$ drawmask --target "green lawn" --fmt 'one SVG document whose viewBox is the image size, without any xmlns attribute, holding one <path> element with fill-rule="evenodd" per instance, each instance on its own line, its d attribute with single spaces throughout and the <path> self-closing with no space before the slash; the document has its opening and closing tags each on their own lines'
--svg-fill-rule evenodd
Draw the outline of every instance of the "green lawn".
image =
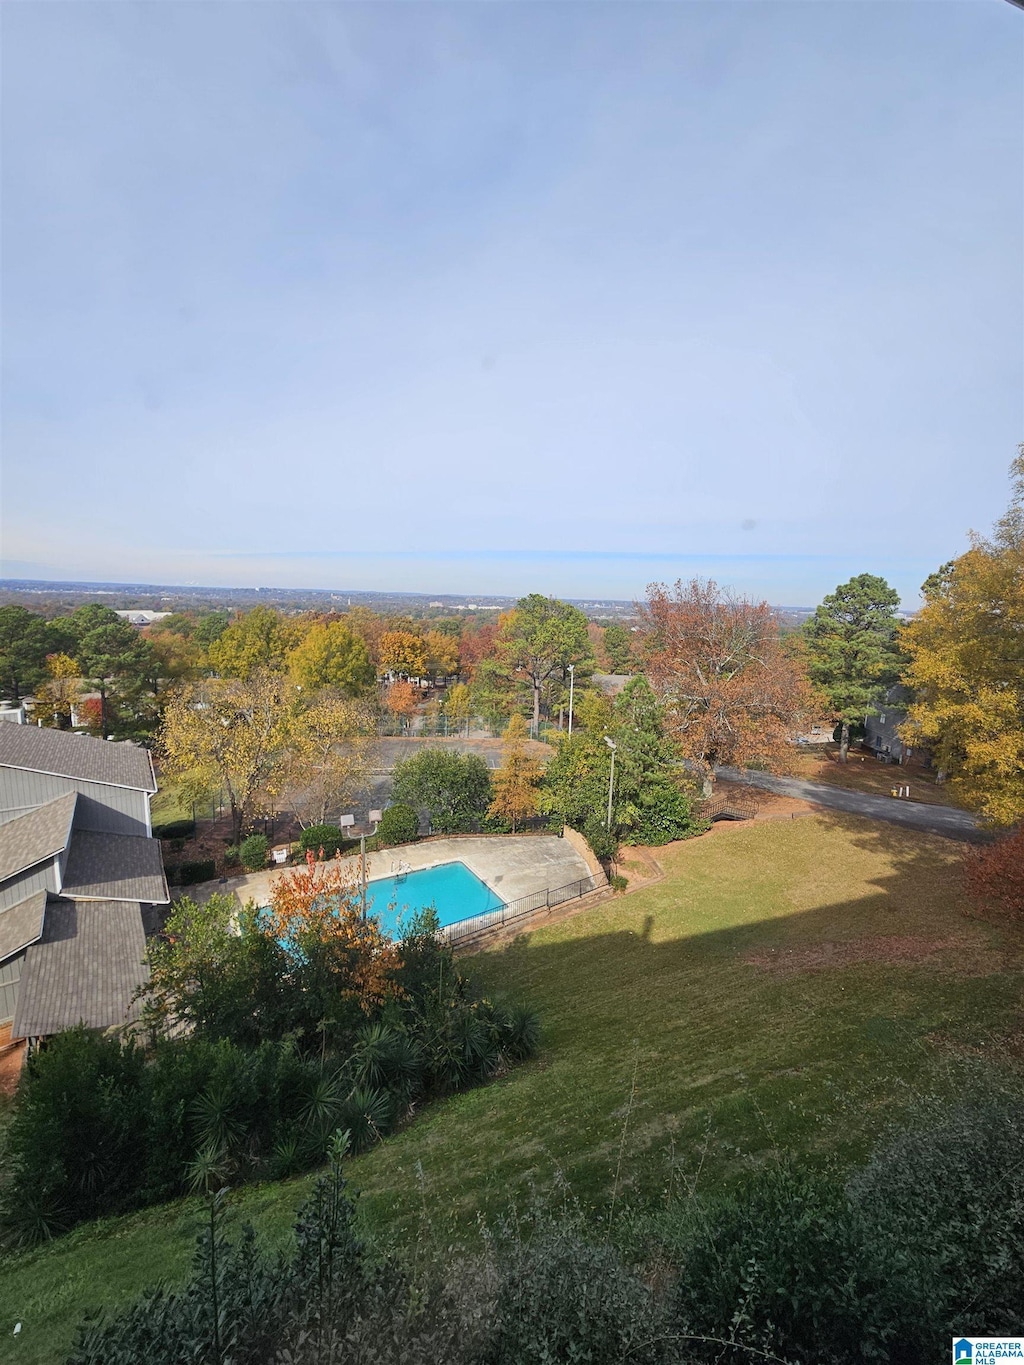
<svg viewBox="0 0 1024 1365">
<path fill-rule="evenodd" d="M 402 1133 L 351 1165 L 367 1225 L 384 1239 L 415 1248 L 472 1234 L 478 1213 L 492 1214 L 563 1181 L 582 1204 L 602 1210 L 616 1181 L 629 1198 L 651 1200 L 693 1178 L 710 1188 L 772 1152 L 797 1151 L 816 1161 L 854 1162 L 917 1092 L 948 1086 L 963 1055 L 1012 1056 L 1024 984 L 1023 935 L 963 917 L 959 903 L 956 848 L 943 841 L 847 817 L 826 816 L 734 827 L 660 852 L 666 879 L 474 960 L 491 987 L 531 999 L 543 1014 L 545 1041 L 542 1056 L 497 1083 L 433 1107 Z M 56 1362 L 86 1306 L 119 1302 L 154 1279 L 181 1275 L 196 1231 L 196 1207 L 188 1202 L 85 1229 L 41 1251 L 0 1264 L 0 1361 Z M 308 1180 L 244 1192 L 239 1209 L 274 1236 L 281 1237 Z M 17 1342 L 9 1335 L 17 1319 L 25 1323 Z"/>
</svg>

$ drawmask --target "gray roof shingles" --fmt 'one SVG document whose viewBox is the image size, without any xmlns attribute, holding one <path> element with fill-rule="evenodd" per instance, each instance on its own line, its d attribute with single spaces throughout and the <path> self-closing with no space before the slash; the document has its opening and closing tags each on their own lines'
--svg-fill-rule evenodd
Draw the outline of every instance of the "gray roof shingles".
<svg viewBox="0 0 1024 1365">
<path fill-rule="evenodd" d="M 164 904 L 170 900 L 162 863 L 160 843 L 155 839 L 138 836 L 81 831 L 74 831 L 62 883 L 62 894 L 73 899 L 126 900 Z"/>
<path fill-rule="evenodd" d="M 0 881 L 57 855 L 67 846 L 77 798 L 77 792 L 69 792 L 37 808 L 0 825 Z"/>
<path fill-rule="evenodd" d="M 0 912 L 0 962 L 17 953 L 40 938 L 43 931 L 47 894 L 43 889 L 15 905 Z"/>
<path fill-rule="evenodd" d="M 138 904 L 119 902 L 74 903 L 58 899 L 47 906 L 42 939 L 26 951 L 12 1032 L 12 1037 L 42 1037 L 82 1024 L 94 1028 L 112 1028 L 138 1017 L 140 1006 L 132 997 L 146 979 L 144 931 Z"/>
<path fill-rule="evenodd" d="M 7 723 L 0 732 L 0 765 L 154 793 L 156 788 L 150 756 L 147 750 L 133 743 L 106 741 L 66 731 Z"/>
</svg>

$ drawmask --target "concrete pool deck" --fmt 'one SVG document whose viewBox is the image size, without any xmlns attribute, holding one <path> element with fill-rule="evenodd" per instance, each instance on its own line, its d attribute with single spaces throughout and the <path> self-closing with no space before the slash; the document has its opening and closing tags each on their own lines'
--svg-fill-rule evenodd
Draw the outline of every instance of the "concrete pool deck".
<svg viewBox="0 0 1024 1365">
<path fill-rule="evenodd" d="M 588 865 L 567 839 L 552 835 L 506 835 L 435 838 L 367 855 L 367 880 L 393 876 L 401 861 L 407 870 L 415 871 L 454 861 L 463 862 L 475 875 L 490 886 L 506 903 L 537 892 L 561 887 L 589 876 Z M 273 881 L 296 868 L 251 873 L 182 890 L 181 894 L 191 894 L 200 904 L 214 893 L 233 893 L 242 904 L 252 901 L 259 905 L 268 904 Z M 341 860 L 353 866 L 358 877 L 358 856 Z"/>
</svg>

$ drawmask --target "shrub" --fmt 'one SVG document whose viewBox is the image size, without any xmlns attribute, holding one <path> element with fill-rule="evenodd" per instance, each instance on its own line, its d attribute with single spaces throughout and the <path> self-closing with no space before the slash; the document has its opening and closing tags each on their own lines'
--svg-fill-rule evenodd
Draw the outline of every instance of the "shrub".
<svg viewBox="0 0 1024 1365">
<path fill-rule="evenodd" d="M 971 1082 L 954 1103 L 935 1101 L 923 1107 L 916 1122 L 880 1145 L 866 1166 L 849 1183 L 850 1200 L 879 1240 L 905 1261 L 917 1301 L 914 1311 L 920 1324 L 924 1359 L 938 1358 L 950 1335 L 1015 1335 L 1024 1332 L 1024 1096 L 1007 1090 L 997 1077 L 986 1074 Z M 933 1349 L 930 1355 L 923 1334 L 930 1331 Z"/>
<path fill-rule="evenodd" d="M 25 1246 L 51 1237 L 82 1220 L 117 1212 L 132 1205 L 143 1169 L 145 1108 L 142 1090 L 144 1059 L 140 1050 L 79 1027 L 54 1038 L 47 1047 L 31 1056 L 20 1080 L 14 1112 L 7 1135 L 2 1212 L 7 1237 Z"/>
<path fill-rule="evenodd" d="M 195 821 L 189 818 L 163 822 L 154 824 L 152 828 L 153 837 L 161 839 L 175 839 L 180 838 L 185 839 L 193 837 L 195 833 Z"/>
<path fill-rule="evenodd" d="M 901 1293 L 898 1278 L 871 1246 L 865 1226 L 835 1183 L 783 1164 L 751 1176 L 733 1195 L 686 1210 L 689 1228 L 677 1250 L 681 1271 L 669 1305 L 669 1330 L 683 1337 L 730 1340 L 734 1349 L 694 1343 L 688 1359 L 746 1365 L 755 1350 L 802 1365 L 861 1365 L 864 1359 L 889 1360 L 888 1347 L 900 1333 Z"/>
<path fill-rule="evenodd" d="M 618 852 L 618 841 L 613 833 L 609 831 L 603 818 L 593 813 L 587 820 L 584 826 L 583 834 L 594 855 L 602 862 L 608 862 L 614 859 Z"/>
<path fill-rule="evenodd" d="M 380 847 L 384 848 L 414 841 L 419 835 L 419 818 L 416 811 L 412 806 L 402 803 L 398 803 L 387 807 L 384 811 L 376 832 L 376 838 Z"/>
<path fill-rule="evenodd" d="M 226 866 L 230 867 L 237 866 L 240 862 L 240 849 L 238 845 L 229 845 L 224 852 L 223 859 Z"/>
<path fill-rule="evenodd" d="M 239 853 L 242 864 L 247 871 L 258 871 L 266 867 L 269 849 L 269 842 L 266 836 L 257 832 L 248 836 L 240 845 Z"/>
<path fill-rule="evenodd" d="M 196 884 L 211 880 L 216 876 L 216 865 L 213 859 L 204 860 L 186 861 L 180 863 L 167 865 L 165 870 L 167 875 L 168 883 L 173 886 L 184 886 Z"/>
<path fill-rule="evenodd" d="M 322 847 L 325 858 L 333 857 L 342 843 L 345 842 L 345 837 L 339 827 L 329 824 L 316 824 L 302 831 L 299 842 L 300 852 L 304 855 L 307 850 L 311 850 L 317 855 Z"/>
<path fill-rule="evenodd" d="M 624 843 L 658 847 L 674 840 L 685 838 L 703 830 L 707 826 L 694 817 L 690 801 L 667 777 L 656 773 L 641 789 L 628 807 L 629 827 Z"/>
<path fill-rule="evenodd" d="M 664 1357 L 652 1341 L 655 1318 L 650 1291 L 622 1260 L 615 1248 L 588 1243 L 570 1221 L 547 1226 L 527 1244 L 513 1242 L 510 1256 L 504 1259 L 495 1309 L 491 1349 L 486 1359 L 500 1365 L 547 1365 L 551 1362 L 588 1362 L 592 1365 L 618 1365 L 630 1359 L 651 1363 Z"/>
<path fill-rule="evenodd" d="M 616 874 L 609 877 L 609 883 L 613 891 L 617 893 L 624 893 L 628 886 L 628 880 L 624 875 Z"/>
</svg>

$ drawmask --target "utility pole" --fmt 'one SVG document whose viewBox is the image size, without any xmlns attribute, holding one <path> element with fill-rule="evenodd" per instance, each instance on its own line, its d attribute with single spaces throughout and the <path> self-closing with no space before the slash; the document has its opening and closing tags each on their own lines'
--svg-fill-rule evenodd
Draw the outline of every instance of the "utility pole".
<svg viewBox="0 0 1024 1365">
<path fill-rule="evenodd" d="M 367 906 L 366 849 L 366 836 L 364 832 L 360 837 L 361 886 L 362 919 L 366 920 Z"/>
<path fill-rule="evenodd" d="M 611 830 L 615 763 L 616 744 L 609 736 L 605 736 L 604 738 L 611 751 L 611 762 L 608 799 L 607 820 L 606 825 L 609 835 Z"/>
<path fill-rule="evenodd" d="M 570 677 L 570 692 L 569 703 L 568 726 L 568 734 L 571 738 L 573 727 L 574 686 L 574 678 L 575 664 L 571 662 L 568 666 Z"/>
</svg>

